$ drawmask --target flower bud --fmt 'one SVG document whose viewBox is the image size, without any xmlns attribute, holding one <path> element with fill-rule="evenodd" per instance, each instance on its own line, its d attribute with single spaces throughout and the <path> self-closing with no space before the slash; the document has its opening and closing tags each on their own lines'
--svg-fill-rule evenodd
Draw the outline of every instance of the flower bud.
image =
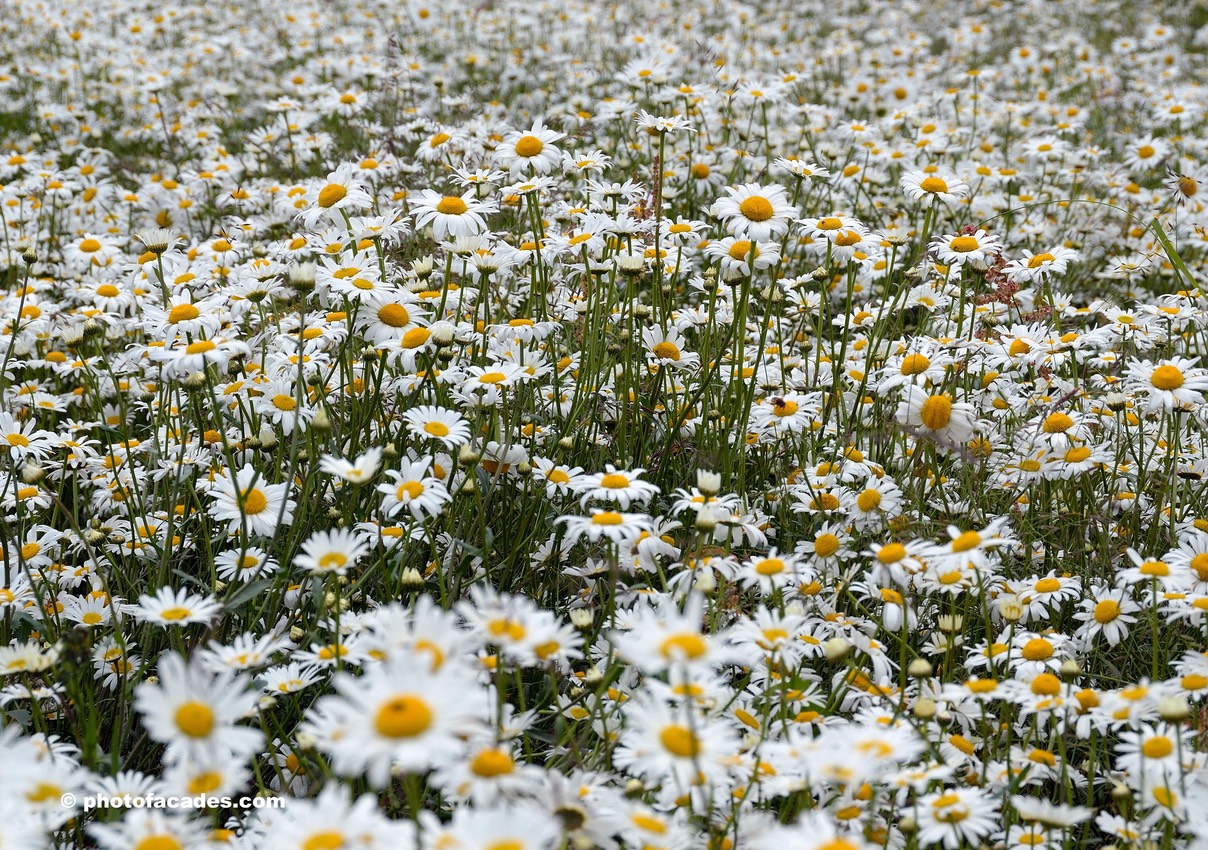
<svg viewBox="0 0 1208 850">
<path fill-rule="evenodd" d="M 32 462 L 28 462 L 22 468 L 21 473 L 22 481 L 27 484 L 37 484 L 45 478 L 46 474 L 46 470 L 41 466 Z"/>
<path fill-rule="evenodd" d="M 828 661 L 835 662 L 840 661 L 849 654 L 852 649 L 852 644 L 844 638 L 840 637 L 834 637 L 827 641 L 823 645 L 823 652 L 825 657 Z"/>
</svg>

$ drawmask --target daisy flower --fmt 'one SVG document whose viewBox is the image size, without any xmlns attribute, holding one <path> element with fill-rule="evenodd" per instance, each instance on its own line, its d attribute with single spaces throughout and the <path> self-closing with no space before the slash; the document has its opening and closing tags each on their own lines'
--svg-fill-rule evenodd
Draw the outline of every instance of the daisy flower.
<svg viewBox="0 0 1208 850">
<path fill-rule="evenodd" d="M 1067 269 L 1069 264 L 1079 259 L 1080 255 L 1076 250 L 1061 247 L 1056 247 L 1048 251 L 1037 254 L 1025 250 L 1021 259 L 1008 262 L 1001 270 L 1010 281 L 1021 284 L 1044 279 L 1063 274 Z"/>
<path fill-rule="evenodd" d="M 737 735 L 728 726 L 703 716 L 690 716 L 694 709 L 688 702 L 674 707 L 656 699 L 628 702 L 624 707 L 625 723 L 620 733 L 619 744 L 613 755 L 616 766 L 634 775 L 652 780 L 670 777 L 682 788 L 702 777 L 705 782 L 711 777 L 718 778 L 727 771 L 726 761 L 738 749 Z"/>
<path fill-rule="evenodd" d="M 725 187 L 728 196 L 716 200 L 710 209 L 710 214 L 720 219 L 730 234 L 743 240 L 762 242 L 777 238 L 787 232 L 790 223 L 798 210 L 788 202 L 783 186 L 749 183 L 734 187 Z"/>
<path fill-rule="evenodd" d="M 264 482 L 262 474 L 249 463 L 236 472 L 233 482 L 229 475 L 217 479 L 209 493 L 214 501 L 209 507 L 209 513 L 217 519 L 228 521 L 230 534 L 246 529 L 247 533 L 271 537 L 275 532 L 279 524 L 288 525 L 292 522 L 296 502 L 289 498 L 291 487 L 287 484 L 269 484 Z"/>
<path fill-rule="evenodd" d="M 950 266 L 958 266 L 968 263 L 975 268 L 985 268 L 994 256 L 1001 251 L 1002 246 L 998 239 L 981 228 L 971 233 L 948 234 L 933 240 L 929 248 L 938 258 L 941 263 Z"/>
<path fill-rule="evenodd" d="M 974 435 L 976 423 L 974 406 L 965 402 L 957 401 L 948 393 L 929 394 L 925 391 L 914 390 L 899 403 L 896 413 L 897 421 L 908 428 L 951 445 L 963 445 Z"/>
<path fill-rule="evenodd" d="M 581 496 L 581 504 L 585 506 L 592 499 L 615 502 L 623 509 L 628 509 L 632 503 L 644 504 L 660 492 L 657 486 L 639 479 L 646 469 L 620 470 L 608 463 L 604 472 L 581 476 L 576 484 L 576 493 Z"/>
<path fill-rule="evenodd" d="M 464 445 L 470 441 L 470 424 L 456 411 L 430 405 L 424 405 L 405 411 L 403 415 L 411 434 L 422 440 L 435 440 L 449 448 Z"/>
<path fill-rule="evenodd" d="M 445 504 L 452 499 L 443 482 L 428 474 L 432 464 L 431 458 L 422 458 L 415 461 L 402 461 L 399 470 L 387 470 L 386 475 L 391 480 L 378 485 L 377 491 L 383 494 L 382 508 L 387 516 L 393 516 L 405 509 L 417 520 L 422 520 L 426 517 L 436 516 L 443 512 Z"/>
<path fill-rule="evenodd" d="M 367 209 L 372 206 L 372 198 L 359 182 L 353 164 L 345 163 L 327 175 L 325 184 L 320 188 L 312 206 L 298 217 L 309 228 L 313 228 L 326 219 L 341 223 L 342 215 Z"/>
<path fill-rule="evenodd" d="M 392 656 L 363 677 L 339 672 L 332 678 L 336 693 L 321 698 L 308 713 L 301 728 L 315 739 L 317 748 L 326 754 L 336 774 L 351 777 L 367 774 L 370 782 L 380 788 L 388 784 L 393 770 L 422 771 L 456 758 L 463 748 L 462 737 L 479 729 L 487 709 L 492 707 L 470 671 L 462 664 L 450 660 L 434 669 L 426 657 L 400 653 Z M 476 704 L 473 693 L 484 696 Z"/>
<path fill-rule="evenodd" d="M 748 240 L 731 236 L 717 241 L 711 241 L 704 248 L 705 255 L 710 259 L 720 261 L 723 280 L 729 280 L 750 275 L 753 269 L 765 269 L 779 262 L 781 251 L 779 243 L 770 241 L 753 243 Z"/>
<path fill-rule="evenodd" d="M 163 626 L 185 626 L 197 623 L 210 623 L 222 610 L 222 604 L 208 597 L 189 593 L 187 590 L 176 590 L 166 586 L 158 589 L 154 595 L 142 594 L 137 604 L 126 606 L 126 611 L 142 622 L 148 622 Z"/>
<path fill-rule="evenodd" d="M 310 799 L 292 798 L 288 811 L 267 808 L 254 810 L 255 819 L 248 828 L 245 838 L 252 844 L 288 850 L 313 850 L 317 848 L 357 848 L 361 850 L 384 850 L 416 844 L 414 826 L 408 821 L 390 819 L 381 812 L 375 794 L 364 794 L 354 800 L 347 786 L 331 782 Z"/>
<path fill-rule="evenodd" d="M 135 707 L 143 717 L 143 723 L 152 739 L 168 745 L 168 761 L 173 763 L 206 751 L 218 750 L 237 760 L 244 758 L 261 745 L 261 730 L 236 724 L 255 711 L 258 694 L 248 687 L 249 681 L 244 677 L 225 671 L 212 671 L 197 663 L 190 663 L 173 651 L 161 657 L 157 666 L 158 680 L 141 682 L 135 689 Z"/>
<path fill-rule="evenodd" d="M 441 241 L 452 238 L 478 235 L 488 230 L 485 216 L 496 211 L 496 204 L 478 200 L 473 188 L 460 195 L 442 196 L 428 189 L 423 189 L 418 198 L 411 202 L 412 214 L 415 218 L 415 227 L 417 231 L 431 225 L 434 240 Z"/>
<path fill-rule="evenodd" d="M 999 819 L 996 802 L 987 793 L 975 788 L 955 788 L 941 790 L 920 798 L 915 808 L 919 828 L 918 839 L 921 845 L 928 846 L 942 843 L 947 850 L 956 850 L 963 845 L 975 844 L 999 828 Z"/>
<path fill-rule="evenodd" d="M 351 461 L 329 454 L 324 454 L 320 459 L 320 470 L 328 474 L 333 475 L 345 481 L 356 484 L 366 483 L 375 476 L 379 468 L 383 451 L 380 447 L 372 447 L 361 453 L 358 457 Z"/>
<path fill-rule="evenodd" d="M 1112 589 L 1102 584 L 1091 589 L 1090 595 L 1079 602 L 1080 610 L 1073 616 L 1084 624 L 1075 632 L 1075 636 L 1089 642 L 1100 636 L 1112 647 L 1118 646 L 1128 635 L 1130 625 L 1136 622 L 1135 614 L 1141 610 L 1141 606 L 1134 602 L 1128 590 L 1124 588 Z"/>
<path fill-rule="evenodd" d="M 610 510 L 593 509 L 590 517 L 571 515 L 560 516 L 555 522 L 566 525 L 565 536 L 569 544 L 585 538 L 593 544 L 603 538 L 615 543 L 637 538 L 644 532 L 650 532 L 653 528 L 653 522 L 650 517 L 644 514 L 615 512 Z"/>
<path fill-rule="evenodd" d="M 561 149 L 554 144 L 564 138 L 565 134 L 553 130 L 536 120 L 528 131 L 512 131 L 495 150 L 495 158 L 514 178 L 526 173 L 542 175 L 548 174 L 558 169 L 562 155 Z"/>
<path fill-rule="evenodd" d="M 1203 391 L 1208 389 L 1208 370 L 1196 366 L 1198 358 L 1173 357 L 1155 364 L 1148 361 L 1130 361 L 1126 369 L 1125 388 L 1148 395 L 1146 409 L 1151 412 L 1161 410 L 1169 412 L 1179 409 L 1198 407 L 1204 403 Z"/>
<path fill-rule="evenodd" d="M 916 202 L 937 199 L 947 204 L 954 204 L 969 195 L 969 186 L 954 175 L 940 172 L 912 171 L 903 174 L 900 180 L 901 187 L 907 196 Z"/>
<path fill-rule="evenodd" d="M 665 328 L 657 326 L 642 329 L 642 339 L 648 366 L 654 372 L 660 367 L 675 369 L 684 369 L 691 368 L 699 364 L 699 354 L 684 352 L 685 340 L 676 327 Z"/>
<path fill-rule="evenodd" d="M 302 545 L 302 551 L 294 557 L 294 565 L 313 574 L 325 574 L 332 573 L 342 575 L 368 552 L 369 548 L 355 533 L 347 529 L 338 529 L 333 531 L 321 531 L 313 533 Z"/>
</svg>

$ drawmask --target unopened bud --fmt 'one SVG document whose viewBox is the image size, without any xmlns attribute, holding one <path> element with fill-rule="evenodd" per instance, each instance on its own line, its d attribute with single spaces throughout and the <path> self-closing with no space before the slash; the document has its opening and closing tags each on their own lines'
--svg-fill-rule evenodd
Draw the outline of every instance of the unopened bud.
<svg viewBox="0 0 1208 850">
<path fill-rule="evenodd" d="M 931 699 L 926 697 L 922 697 L 916 700 L 913 708 L 913 712 L 916 717 L 926 720 L 936 716 L 938 709 L 937 703 Z"/>
<path fill-rule="evenodd" d="M 324 407 L 319 407 L 314 416 L 310 426 L 319 432 L 326 433 L 332 431 L 332 423 Z"/>
<path fill-rule="evenodd" d="M 37 484 L 45 478 L 46 472 L 44 468 L 37 464 L 31 462 L 25 464 L 22 468 L 21 473 L 22 481 L 27 484 Z"/>
<path fill-rule="evenodd" d="M 481 453 L 470 445 L 466 444 L 461 447 L 458 454 L 458 461 L 460 465 L 469 467 L 476 464 L 481 457 Z"/>
<path fill-rule="evenodd" d="M 1005 621 L 1013 623 L 1016 622 L 1022 618 L 1024 611 L 1023 605 L 1018 597 L 1014 594 L 1001 594 L 997 600 L 996 604 L 999 612 Z"/>
<path fill-rule="evenodd" d="M 932 664 L 927 660 L 923 658 L 915 658 L 909 665 L 907 671 L 909 676 L 920 679 L 930 677 L 934 669 Z"/>
<path fill-rule="evenodd" d="M 697 514 L 694 524 L 694 528 L 698 531 L 705 533 L 711 532 L 717 527 L 717 518 L 715 514 L 711 509 L 706 507 Z"/>
<path fill-rule="evenodd" d="M 840 661 L 849 654 L 852 648 L 852 644 L 844 638 L 840 637 L 836 637 L 826 641 L 823 645 L 823 652 L 825 657 L 828 661 L 835 662 Z"/>
<path fill-rule="evenodd" d="M 423 576 L 418 569 L 411 567 L 407 567 L 402 573 L 400 580 L 402 587 L 407 590 L 416 590 L 423 587 L 425 581 Z"/>
<path fill-rule="evenodd" d="M 1176 696 L 1158 699 L 1158 713 L 1161 719 L 1170 722 L 1179 722 L 1185 720 L 1191 716 L 1191 708 L 1185 699 Z"/>
<path fill-rule="evenodd" d="M 721 475 L 715 472 L 701 469 L 696 470 L 697 487 L 703 495 L 711 497 L 716 495 L 721 491 Z"/>
<path fill-rule="evenodd" d="M 594 614 L 590 609 L 584 608 L 576 608 L 569 611 L 569 618 L 572 624 L 577 628 L 581 630 L 586 630 L 592 626 L 594 619 Z"/>
</svg>

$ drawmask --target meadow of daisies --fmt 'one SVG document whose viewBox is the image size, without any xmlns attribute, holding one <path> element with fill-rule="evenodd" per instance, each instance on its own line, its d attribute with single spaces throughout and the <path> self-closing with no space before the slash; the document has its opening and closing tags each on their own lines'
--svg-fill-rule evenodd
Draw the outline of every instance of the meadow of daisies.
<svg viewBox="0 0 1208 850">
<path fill-rule="evenodd" d="M 234 3 L 8 0 L 0 46 L 0 848 L 239 848 L 475 850 L 824 850 L 1208 846 L 1208 361 L 1208 206 L 1208 7 L 1195 2 L 948 2 L 250 0 Z"/>
</svg>

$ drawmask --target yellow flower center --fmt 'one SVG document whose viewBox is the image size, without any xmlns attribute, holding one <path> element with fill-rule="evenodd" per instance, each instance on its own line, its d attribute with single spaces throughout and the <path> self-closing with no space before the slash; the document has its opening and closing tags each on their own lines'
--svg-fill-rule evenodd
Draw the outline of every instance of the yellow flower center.
<svg viewBox="0 0 1208 850">
<path fill-rule="evenodd" d="M 752 252 L 752 243 L 747 240 L 736 240 L 729 249 L 728 254 L 732 259 L 740 261 L 745 260 Z M 757 247 L 755 250 L 755 257 L 760 256 Z"/>
<path fill-rule="evenodd" d="M 1201 553 L 1194 556 L 1190 561 L 1190 567 L 1200 581 L 1208 580 L 1208 553 Z"/>
<path fill-rule="evenodd" d="M 679 348 L 671 342 L 664 341 L 653 345 L 652 352 L 657 358 L 670 360 L 678 362 L 681 358 L 681 353 Z"/>
<path fill-rule="evenodd" d="M 916 353 L 906 356 L 903 360 L 900 369 L 901 375 L 916 375 L 924 372 L 930 367 L 931 363 L 929 359 L 924 355 Z"/>
<path fill-rule="evenodd" d="M 1093 617 L 1097 623 L 1104 624 L 1114 621 L 1120 614 L 1120 606 L 1115 600 L 1109 599 L 1104 599 L 1096 604 L 1093 610 Z"/>
<path fill-rule="evenodd" d="M 496 384 L 501 383 L 506 380 L 506 375 L 501 372 L 488 372 L 481 375 L 478 380 L 484 384 Z"/>
<path fill-rule="evenodd" d="M 610 511 L 605 511 L 595 514 L 592 518 L 592 523 L 596 525 L 607 526 L 617 526 L 623 524 L 624 520 L 623 516 L 618 513 Z"/>
<path fill-rule="evenodd" d="M 965 253 L 975 251 L 980 247 L 978 240 L 971 236 L 959 236 L 950 241 L 949 247 L 951 250 L 960 253 Z"/>
<path fill-rule="evenodd" d="M 1184 382 L 1184 376 L 1181 370 L 1175 366 L 1168 364 L 1164 364 L 1155 368 L 1151 377 L 1151 384 L 1158 389 L 1165 391 L 1172 391 L 1181 387 Z"/>
<path fill-rule="evenodd" d="M 1083 447 L 1070 448 L 1065 454 L 1064 459 L 1066 463 L 1080 463 L 1086 460 L 1091 456 L 1092 452 L 1089 448 Z"/>
<path fill-rule="evenodd" d="M 931 430 L 940 430 L 947 426 L 951 417 L 952 401 L 949 396 L 941 394 L 930 396 L 923 404 L 920 411 L 920 420 L 925 427 Z"/>
<path fill-rule="evenodd" d="M 703 656 L 707 650 L 707 646 L 701 636 L 693 633 L 680 633 L 665 638 L 660 645 L 660 653 L 665 658 L 672 658 L 677 657 L 689 659 L 694 659 Z"/>
<path fill-rule="evenodd" d="M 419 497 L 424 491 L 422 483 L 414 480 L 409 482 L 405 482 L 398 487 L 396 491 L 396 498 L 400 501 L 415 499 Z"/>
<path fill-rule="evenodd" d="M 751 196 L 740 203 L 739 208 L 740 213 L 749 220 L 760 222 L 770 219 L 774 214 L 774 209 L 772 203 L 762 196 Z"/>
<path fill-rule="evenodd" d="M 1033 269 L 1037 268 L 1046 262 L 1050 262 L 1056 260 L 1053 254 L 1047 252 L 1032 256 L 1028 261 L 1028 268 Z"/>
<path fill-rule="evenodd" d="M 267 497 L 261 490 L 253 487 L 245 491 L 241 495 L 240 502 L 245 513 L 255 515 L 264 511 L 267 507 Z"/>
<path fill-rule="evenodd" d="M 1142 744 L 1141 751 L 1146 758 L 1155 759 L 1159 759 L 1170 755 L 1173 750 L 1173 745 L 1169 738 L 1165 736 L 1157 736 L 1148 739 Z"/>
<path fill-rule="evenodd" d="M 515 149 L 517 155 L 526 158 L 531 158 L 540 154 L 544 148 L 543 142 L 535 136 L 531 135 L 525 135 L 516 142 Z"/>
<path fill-rule="evenodd" d="M 214 716 L 212 710 L 204 703 L 197 701 L 188 701 L 179 706 L 175 713 L 175 723 L 182 733 L 192 738 L 204 738 L 210 734 L 214 725 Z"/>
<path fill-rule="evenodd" d="M 388 699 L 379 707 L 375 716 L 375 727 L 378 733 L 384 737 L 393 739 L 412 738 L 421 734 L 431 726 L 433 719 L 432 711 L 426 701 L 413 694 L 401 694 Z"/>
<path fill-rule="evenodd" d="M 159 833 L 145 836 L 134 846 L 134 850 L 182 850 L 183 845 L 174 836 L 167 834 Z"/>
<path fill-rule="evenodd" d="M 1029 661 L 1041 661 L 1046 660 L 1052 656 L 1054 652 L 1052 645 L 1048 641 L 1041 638 L 1034 638 L 1027 641 L 1024 646 L 1022 652 L 1024 658 Z"/>
<path fill-rule="evenodd" d="M 692 730 L 684 726 L 678 725 L 672 725 L 663 729 L 660 735 L 660 741 L 666 750 L 677 756 L 683 758 L 693 758 L 699 755 L 701 749 L 699 740 Z"/>
<path fill-rule="evenodd" d="M 856 501 L 859 509 L 864 512 L 870 512 L 879 507 L 882 498 L 880 492 L 870 487 L 859 494 Z"/>
<path fill-rule="evenodd" d="M 395 303 L 391 303 L 382 306 L 378 311 L 378 319 L 384 324 L 391 327 L 402 327 L 408 324 L 410 320 L 409 313 L 406 308 L 399 304 Z"/>
<path fill-rule="evenodd" d="M 424 425 L 423 430 L 430 435 L 443 438 L 449 435 L 450 430 L 443 422 L 433 421 Z"/>
<path fill-rule="evenodd" d="M 1063 433 L 1072 427 L 1074 423 L 1071 417 L 1064 413 L 1060 412 L 1056 412 L 1049 415 L 1045 420 L 1043 424 L 1043 428 L 1044 432 L 1051 434 Z"/>
<path fill-rule="evenodd" d="M 320 192 L 318 196 L 318 205 L 325 209 L 333 207 L 347 196 L 347 190 L 344 186 L 332 183 L 325 186 Z"/>
<path fill-rule="evenodd" d="M 1150 145 L 1144 145 L 1136 150 L 1137 158 L 1146 159 L 1150 158 L 1155 155 L 1156 151 L 1154 147 Z"/>
<path fill-rule="evenodd" d="M 209 340 L 200 340 L 186 346 L 186 353 L 191 355 L 200 354 L 204 354 L 217 348 L 217 344 Z"/>
<path fill-rule="evenodd" d="M 1033 694 L 1040 696 L 1054 696 L 1060 693 L 1061 685 L 1060 681 L 1056 675 L 1049 673 L 1041 673 L 1031 683 L 1030 688 Z"/>
<path fill-rule="evenodd" d="M 514 764 L 512 759 L 505 751 L 497 749 L 488 749 L 482 751 L 475 756 L 471 763 L 470 768 L 475 775 L 485 778 L 491 778 L 512 773 L 514 769 Z"/>
<path fill-rule="evenodd" d="M 1169 575 L 1169 567 L 1164 561 L 1148 561 L 1142 564 L 1140 568 L 1140 574 L 1151 577 L 1160 577 Z"/>
<path fill-rule="evenodd" d="M 199 317 L 200 313 L 197 307 L 192 304 L 187 303 L 178 305 L 172 308 L 168 315 L 168 321 L 172 324 L 193 320 Z"/>
<path fill-rule="evenodd" d="M 890 564 L 895 563 L 903 559 L 906 555 L 906 550 L 903 544 L 894 542 L 881 547 L 876 556 L 879 562 L 883 564 Z"/>
<path fill-rule="evenodd" d="M 815 555 L 821 558 L 826 558 L 835 554 L 839 549 L 841 544 L 839 539 L 835 534 L 825 533 L 815 537 Z"/>
<path fill-rule="evenodd" d="M 428 340 L 431 334 L 426 328 L 416 327 L 406 332 L 403 337 L 401 342 L 401 346 L 406 349 L 414 349 L 423 346 Z"/>
<path fill-rule="evenodd" d="M 755 566 L 755 572 L 760 575 L 767 576 L 778 574 L 784 571 L 786 566 L 784 560 L 777 558 L 769 558 L 759 561 Z"/>
<path fill-rule="evenodd" d="M 272 400 L 272 404 L 278 409 L 284 411 L 292 411 L 297 407 L 297 403 L 294 398 L 283 394 L 276 394 Z"/>
<path fill-rule="evenodd" d="M 343 833 L 332 830 L 323 830 L 312 834 L 301 844 L 302 850 L 340 850 L 347 845 Z"/>
<path fill-rule="evenodd" d="M 1058 591 L 1061 587 L 1060 581 L 1054 578 L 1045 578 L 1036 582 L 1034 587 L 1037 592 L 1044 593 L 1052 593 Z"/>
<path fill-rule="evenodd" d="M 82 241 L 79 246 L 79 251 L 87 253 L 93 253 L 99 251 L 102 247 L 101 243 L 97 240 L 92 238 L 87 238 Z"/>
<path fill-rule="evenodd" d="M 460 197 L 452 196 L 441 198 L 437 205 L 436 209 L 439 213 L 458 216 L 464 214 L 468 208 L 467 204 Z"/>
</svg>

